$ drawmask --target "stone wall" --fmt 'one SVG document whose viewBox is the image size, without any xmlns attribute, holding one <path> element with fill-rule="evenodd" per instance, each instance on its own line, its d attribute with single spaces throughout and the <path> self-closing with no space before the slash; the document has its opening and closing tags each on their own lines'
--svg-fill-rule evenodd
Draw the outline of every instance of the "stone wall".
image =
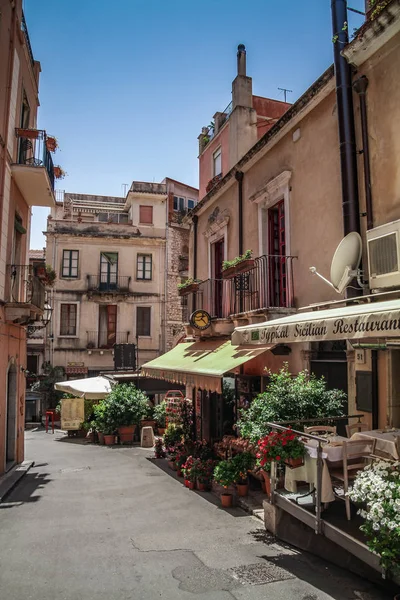
<svg viewBox="0 0 400 600">
<path fill-rule="evenodd" d="M 171 223 L 168 230 L 167 249 L 167 273 L 166 296 L 167 303 L 166 310 L 166 351 L 170 350 L 180 340 L 184 333 L 182 311 L 182 300 L 178 294 L 177 286 L 182 280 L 187 278 L 187 272 L 182 270 L 182 262 L 181 256 L 188 255 L 189 237 L 189 229 L 187 226 Z"/>
</svg>

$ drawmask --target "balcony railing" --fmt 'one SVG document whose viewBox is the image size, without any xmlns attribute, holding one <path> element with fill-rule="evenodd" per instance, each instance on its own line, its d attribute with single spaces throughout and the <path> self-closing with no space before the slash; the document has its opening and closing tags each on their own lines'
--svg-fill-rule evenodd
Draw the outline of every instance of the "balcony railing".
<svg viewBox="0 0 400 600">
<path fill-rule="evenodd" d="M 110 332 L 106 330 L 90 331 L 86 331 L 87 337 L 87 341 L 86 345 L 87 349 L 111 349 L 116 344 L 121 344 L 129 342 L 129 338 L 130 332 L 128 331 Z"/>
<path fill-rule="evenodd" d="M 122 276 L 103 274 L 98 275 L 87 275 L 87 280 L 88 284 L 87 289 L 92 292 L 107 293 L 126 293 L 130 291 L 129 288 L 131 280 L 131 276 Z"/>
<path fill-rule="evenodd" d="M 227 318 L 232 315 L 258 310 L 284 307 L 289 308 L 293 307 L 293 272 L 292 265 L 294 256 L 264 255 L 255 259 L 255 266 L 250 270 L 227 280 L 219 279 L 209 279 L 200 283 L 197 292 L 188 296 L 187 303 L 184 307 L 184 313 L 187 317 L 194 308 L 201 308 L 207 311 L 212 317 L 221 318 Z"/>
<path fill-rule="evenodd" d="M 45 302 L 45 287 L 38 277 L 34 276 L 33 265 L 9 265 L 10 283 L 10 287 L 9 302 L 19 304 L 30 304 L 43 311 Z"/>
<path fill-rule="evenodd" d="M 32 167 L 41 168 L 45 168 L 48 174 L 50 181 L 52 190 L 54 191 L 54 167 L 51 154 L 46 146 L 46 132 L 43 130 L 16 128 L 16 135 L 19 139 L 18 153 L 17 160 L 17 164 L 27 165 Z"/>
<path fill-rule="evenodd" d="M 34 66 L 34 58 L 31 45 L 27 26 L 25 18 L 24 13 L 22 13 L 21 25 L 21 29 L 23 32 L 25 37 L 26 43 L 26 45 L 30 59 L 32 67 Z"/>
</svg>

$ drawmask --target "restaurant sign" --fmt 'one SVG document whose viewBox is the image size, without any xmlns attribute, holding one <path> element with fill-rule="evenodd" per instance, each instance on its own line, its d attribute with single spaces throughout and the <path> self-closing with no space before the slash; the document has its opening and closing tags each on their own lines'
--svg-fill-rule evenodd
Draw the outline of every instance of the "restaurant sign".
<svg viewBox="0 0 400 600">
<path fill-rule="evenodd" d="M 400 337 L 400 311 L 395 310 L 390 312 L 375 312 L 334 318 L 318 319 L 318 313 L 308 313 L 309 320 L 304 313 L 297 315 L 297 322 L 293 316 L 288 319 L 283 318 L 281 325 L 277 320 L 254 326 L 237 328 L 232 335 L 232 343 L 240 345 L 247 344 L 261 345 L 300 342 L 307 342 L 329 340 L 372 338 Z"/>
<path fill-rule="evenodd" d="M 61 429 L 66 430 L 78 430 L 81 428 L 81 424 L 85 421 L 84 406 L 84 398 L 64 398 L 61 402 Z"/>
</svg>

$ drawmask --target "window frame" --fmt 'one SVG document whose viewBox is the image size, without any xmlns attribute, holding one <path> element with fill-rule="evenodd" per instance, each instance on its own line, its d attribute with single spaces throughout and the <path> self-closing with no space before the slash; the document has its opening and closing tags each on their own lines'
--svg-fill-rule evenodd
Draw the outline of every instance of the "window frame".
<svg viewBox="0 0 400 600">
<path fill-rule="evenodd" d="M 78 331 L 79 333 L 79 302 L 60 302 L 59 317 L 59 333 L 58 337 L 65 338 L 79 338 Z M 68 334 L 62 333 L 62 306 L 75 306 L 75 334 Z"/>
<path fill-rule="evenodd" d="M 220 146 L 213 152 L 212 157 L 212 167 L 213 177 L 215 177 L 221 174 L 222 174 L 222 147 Z M 215 169 L 216 163 L 216 159 L 218 159 L 219 157 L 220 165 L 220 169 L 218 173 L 216 171 L 216 167 Z"/>
<path fill-rule="evenodd" d="M 187 208 L 188 210 L 192 210 L 196 205 L 196 200 L 192 198 L 187 198 Z M 193 204 L 193 206 L 191 207 L 189 207 L 189 202 L 192 202 Z"/>
<path fill-rule="evenodd" d="M 139 253 L 137 254 L 136 269 L 136 280 L 139 281 L 152 281 L 153 277 L 153 258 L 152 254 Z M 146 258 L 150 258 L 150 277 L 145 277 L 146 273 Z M 142 277 L 139 276 L 139 265 L 140 259 L 144 259 L 141 266 L 142 272 Z"/>
<path fill-rule="evenodd" d="M 78 279 L 79 277 L 79 250 L 77 250 L 63 249 L 62 253 L 61 276 L 62 279 Z M 76 253 L 75 252 L 77 253 L 77 258 L 76 275 L 71 275 L 72 263 L 72 253 Z M 65 275 L 64 272 L 64 262 L 66 253 L 69 253 L 69 275 Z"/>
<path fill-rule="evenodd" d="M 136 337 L 139 338 L 139 337 L 144 338 L 151 338 L 152 336 L 152 332 L 151 334 L 152 328 L 151 324 L 152 316 L 152 307 L 150 306 L 136 306 Z M 138 322 L 139 324 L 138 314 L 139 310 L 143 310 L 141 309 L 145 309 L 149 311 L 149 333 L 147 334 L 140 334 L 138 330 Z"/>
<path fill-rule="evenodd" d="M 173 208 L 174 212 L 181 212 L 186 210 L 187 208 L 187 198 L 185 197 L 174 195 L 173 200 L 174 204 Z M 175 208 L 175 200 L 177 201 L 176 204 L 177 204 L 177 208 Z"/>
<path fill-rule="evenodd" d="M 154 207 L 151 205 L 139 205 L 139 225 L 152 226 L 154 223 Z M 143 222 L 141 219 L 141 210 L 142 208 L 149 209 L 151 209 L 151 222 Z"/>
</svg>

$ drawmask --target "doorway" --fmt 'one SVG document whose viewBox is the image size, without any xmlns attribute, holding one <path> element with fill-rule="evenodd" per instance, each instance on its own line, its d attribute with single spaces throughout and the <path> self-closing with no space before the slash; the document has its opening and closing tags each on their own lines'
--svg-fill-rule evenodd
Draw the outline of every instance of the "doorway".
<svg viewBox="0 0 400 600">
<path fill-rule="evenodd" d="M 110 252 L 102 252 L 100 256 L 100 290 L 105 291 L 112 291 L 117 289 L 118 261 L 118 253 Z"/>
<path fill-rule="evenodd" d="M 17 369 L 14 364 L 9 367 L 7 378 L 7 397 L 6 420 L 6 433 L 5 431 L 6 449 L 5 455 L 6 461 L 6 470 L 13 464 L 16 459 L 16 444 L 17 422 Z"/>
<path fill-rule="evenodd" d="M 117 305 L 99 305 L 99 331 L 98 348 L 112 348 L 116 342 L 117 322 Z"/>
<path fill-rule="evenodd" d="M 268 243 L 269 265 L 269 293 L 270 306 L 281 307 L 287 306 L 287 280 L 286 257 L 286 240 L 285 223 L 284 200 L 282 200 L 268 210 Z"/>
<path fill-rule="evenodd" d="M 222 266 L 224 259 L 224 238 L 222 238 L 213 244 L 213 275 L 215 287 L 214 294 L 213 310 L 214 314 L 211 316 L 215 316 L 218 318 L 222 317 L 223 305 L 223 287 L 222 270 Z"/>
</svg>

